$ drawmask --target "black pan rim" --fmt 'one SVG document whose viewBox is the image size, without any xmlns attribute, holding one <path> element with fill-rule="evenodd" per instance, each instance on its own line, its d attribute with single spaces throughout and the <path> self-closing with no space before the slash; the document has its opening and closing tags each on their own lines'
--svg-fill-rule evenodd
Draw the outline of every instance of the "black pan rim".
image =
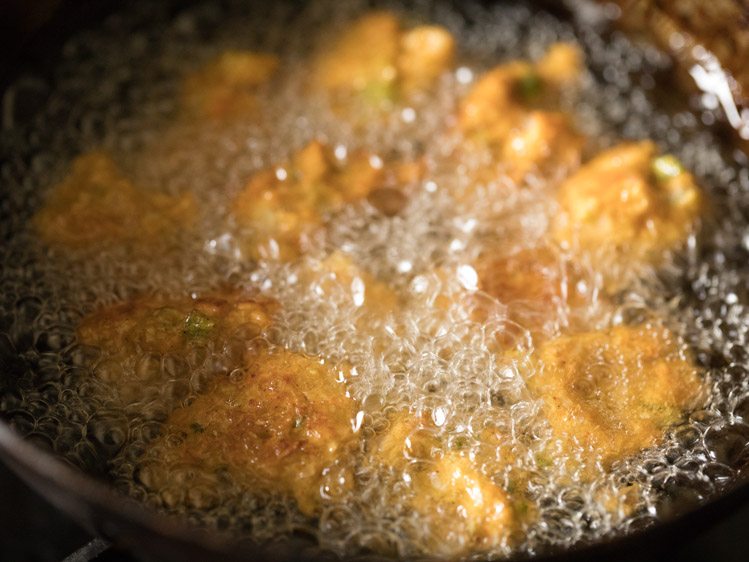
<svg viewBox="0 0 749 562">
<path fill-rule="evenodd" d="M 160 513 L 117 491 L 112 487 L 68 465 L 54 455 L 26 441 L 4 420 L 0 420 L 0 455 L 18 476 L 38 490 L 35 479 L 42 479 L 54 487 L 74 496 L 96 510 L 154 532 L 161 537 L 232 560 L 252 559 L 257 560 L 263 545 L 248 546 L 247 542 L 220 536 L 219 532 L 194 526 L 176 517 Z M 566 550 L 558 549 L 536 555 L 523 554 L 507 559 L 514 562 L 532 559 L 539 562 L 569 560 L 577 561 L 606 559 L 611 560 L 633 552 L 640 547 L 647 547 L 652 553 L 664 549 L 680 538 L 705 531 L 729 515 L 733 510 L 749 501 L 749 481 L 740 481 L 737 485 L 718 494 L 695 508 L 632 533 L 577 546 Z M 103 536 L 118 544 L 118 536 Z M 98 533 L 107 535 L 105 525 Z M 139 545 L 125 545 L 135 549 Z M 49 494 L 42 494 L 49 500 Z"/>
</svg>

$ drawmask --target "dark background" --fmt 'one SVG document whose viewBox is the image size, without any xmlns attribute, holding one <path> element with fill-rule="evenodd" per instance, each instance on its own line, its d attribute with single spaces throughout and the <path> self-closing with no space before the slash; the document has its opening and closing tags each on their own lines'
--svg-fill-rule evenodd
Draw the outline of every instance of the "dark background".
<svg viewBox="0 0 749 562">
<path fill-rule="evenodd" d="M 68 518 L 52 507 L 28 488 L 0 463 L 0 559 L 4 562 L 41 562 L 61 560 L 89 542 L 92 538 Z M 712 527 L 692 536 L 685 536 L 679 546 L 665 546 L 661 552 L 635 552 L 631 559 L 638 562 L 664 562 L 668 561 L 691 562 L 744 562 L 749 560 L 749 503 Z M 101 562 L 130 562 L 137 559 L 125 552 L 110 548 L 94 560 Z"/>
</svg>

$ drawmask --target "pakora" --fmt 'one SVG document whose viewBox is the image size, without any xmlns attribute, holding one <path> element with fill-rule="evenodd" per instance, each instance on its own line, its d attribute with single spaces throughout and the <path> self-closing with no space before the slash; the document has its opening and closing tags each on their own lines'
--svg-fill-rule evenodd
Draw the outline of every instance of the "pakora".
<svg viewBox="0 0 749 562">
<path fill-rule="evenodd" d="M 188 116 L 220 121 L 254 114 L 259 108 L 258 90 L 269 82 L 277 71 L 280 61 L 275 55 L 248 51 L 231 50 L 222 53 L 217 57 L 187 75 L 183 82 L 181 102 L 182 109 Z"/>
<path fill-rule="evenodd" d="M 414 92 L 426 90 L 452 65 L 455 49 L 455 42 L 450 32 L 441 26 L 425 25 L 404 29 L 396 14 L 386 11 L 376 11 L 365 15 L 355 21 L 326 49 L 319 54 L 312 71 L 315 85 L 339 100 L 357 99 L 373 106 L 380 106 L 404 98 Z"/>
<path fill-rule="evenodd" d="M 185 377 L 207 364 L 210 372 L 229 372 L 242 362 L 247 345 L 271 324 L 271 318 L 278 308 L 273 301 L 245 295 L 239 292 L 228 291 L 198 298 L 173 298 L 143 297 L 102 308 L 86 316 L 78 326 L 77 335 L 79 343 L 98 350 L 99 356 L 93 365 L 93 373 L 106 387 L 116 400 L 125 405 L 138 403 L 147 398 L 150 391 L 161 392 L 170 380 L 177 384 L 181 374 L 162 369 L 165 359 L 169 357 L 193 363 L 185 368 Z M 182 380 L 180 386 L 187 387 L 188 380 Z M 206 360 L 211 354 L 216 355 L 211 361 Z"/>
<path fill-rule="evenodd" d="M 410 484 L 406 504 L 423 518 L 428 530 L 424 542 L 428 551 L 439 556 L 452 557 L 471 552 L 486 551 L 507 543 L 516 525 L 512 502 L 507 494 L 476 467 L 471 460 L 455 451 L 446 449 L 431 430 L 435 430 L 416 416 L 406 413 L 400 413 L 393 416 L 386 431 L 375 440 L 372 449 L 372 459 L 395 471 L 404 480 Z"/>
<path fill-rule="evenodd" d="M 97 248 L 108 245 L 130 246 L 144 252 L 151 252 L 163 245 L 165 241 L 193 225 L 197 216 L 197 205 L 192 195 L 173 196 L 141 189 L 125 176 L 109 154 L 103 151 L 92 151 L 79 156 L 75 159 L 67 176 L 50 191 L 43 206 L 32 218 L 32 223 L 38 235 L 49 245 L 72 249 Z"/>
<path fill-rule="evenodd" d="M 337 156 L 335 150 L 318 141 L 313 141 L 292 156 L 289 162 L 256 174 L 233 202 L 232 215 L 238 224 L 250 233 L 250 256 L 257 258 L 261 257 L 288 260 L 299 256 L 310 246 L 312 238 L 323 224 L 326 215 L 340 211 L 345 205 L 365 198 L 375 190 L 411 184 L 417 180 L 422 170 L 418 162 L 385 162 L 376 155 L 362 151 L 354 151 L 341 157 Z"/>
<path fill-rule="evenodd" d="M 556 437 L 568 452 L 581 447 L 585 459 L 599 459 L 605 465 L 654 445 L 660 440 L 668 426 L 677 422 L 684 412 L 697 406 L 704 393 L 704 388 L 695 365 L 677 337 L 665 328 L 654 324 L 639 326 L 617 326 L 604 330 L 565 335 L 541 344 L 532 358 L 536 371 L 528 380 L 530 390 L 543 401 L 543 411 Z"/>
<path fill-rule="evenodd" d="M 679 247 L 694 230 L 700 216 L 704 212 L 705 202 L 693 177 L 673 155 L 659 155 L 656 145 L 651 141 L 621 144 L 601 153 L 570 177 L 560 186 L 557 197 L 561 212 L 557 217 L 553 230 L 554 236 L 560 243 L 577 250 L 600 256 L 603 262 L 616 262 L 625 264 L 658 263 L 666 252 Z"/>
<path fill-rule="evenodd" d="M 510 254 L 487 252 L 479 258 L 475 268 L 478 276 L 478 288 L 506 306 L 508 319 L 529 331 L 537 343 L 545 335 L 557 333 L 562 329 L 568 329 L 572 320 L 570 313 L 572 309 L 593 305 L 596 296 L 594 287 L 581 267 L 551 245 L 543 244 L 519 250 Z"/>
<path fill-rule="evenodd" d="M 350 257 L 340 251 L 335 251 L 321 261 L 314 264 L 304 272 L 303 281 L 318 287 L 323 297 L 330 298 L 332 293 L 343 287 L 355 307 L 377 314 L 386 314 L 395 310 L 398 303 L 398 297 L 394 290 L 354 263 Z"/>
<path fill-rule="evenodd" d="M 356 403 L 348 394 L 346 385 L 347 369 L 336 369 L 317 358 L 281 350 L 269 349 L 247 355 L 240 376 L 217 378 L 187 406 L 174 411 L 164 425 L 162 435 L 152 446 L 151 460 L 145 467 L 149 486 L 188 496 L 191 482 L 173 481 L 174 468 L 189 466 L 197 467 L 201 473 L 222 471 L 228 473 L 235 483 L 250 491 L 277 493 L 294 499 L 302 513 L 312 516 L 318 511 L 325 497 L 330 500 L 346 486 L 345 473 L 334 479 L 334 485 L 324 486 L 325 473 L 336 470 L 336 462 L 345 457 L 347 448 L 356 435 L 355 427 Z"/>
<path fill-rule="evenodd" d="M 535 63 L 518 60 L 503 64 L 489 71 L 474 84 L 459 107 L 457 119 L 458 128 L 465 137 L 468 150 L 488 150 L 493 154 L 498 171 L 519 182 L 531 172 L 560 176 L 577 166 L 581 158 L 585 140 L 575 129 L 568 116 L 557 109 L 560 93 L 571 87 L 579 80 L 582 70 L 582 55 L 576 47 L 562 42 L 551 46 L 545 56 Z M 496 173 L 492 170 L 485 170 L 481 179 Z"/>
</svg>

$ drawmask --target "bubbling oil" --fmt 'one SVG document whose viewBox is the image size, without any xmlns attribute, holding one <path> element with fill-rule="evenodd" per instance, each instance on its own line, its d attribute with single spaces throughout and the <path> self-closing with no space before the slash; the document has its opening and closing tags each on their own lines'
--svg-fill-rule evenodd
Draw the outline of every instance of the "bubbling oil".
<svg viewBox="0 0 749 562">
<path fill-rule="evenodd" d="M 412 100 L 358 128 L 333 113 L 326 100 L 305 94 L 304 75 L 310 50 L 371 6 L 367 3 L 314 0 L 300 10 L 295 4 L 200 4 L 184 9 L 144 2 L 67 42 L 48 97 L 31 124 L 10 126 L 3 141 L 2 256 L 0 334 L 0 411 L 15 429 L 77 467 L 109 481 L 131 498 L 196 523 L 257 541 L 283 538 L 301 530 L 335 553 L 352 554 L 374 548 L 402 556 L 422 553 L 428 530 L 377 470 L 366 469 L 367 439 L 388 423 L 388 414 L 404 410 L 432 418 L 435 434 L 446 443 L 457 443 L 469 458 L 483 458 L 482 432 L 490 427 L 509 437 L 515 466 L 529 474 L 528 495 L 537 514 L 523 523 L 521 541 L 499 545 L 491 555 L 538 552 L 550 546 L 567 547 L 638 529 L 729 487 L 749 457 L 749 399 L 745 271 L 749 249 L 749 171 L 744 160 L 733 161 L 691 110 L 661 111 L 653 101 L 654 78 L 669 67 L 663 55 L 608 31 L 605 16 L 580 27 L 527 5 L 450 4 L 439 0 L 390 5 L 409 20 L 446 25 L 458 40 L 460 60 L 455 71 L 443 76 L 435 92 Z M 588 465 L 592 478 L 570 478 L 569 461 L 576 452 L 560 450 L 552 462 L 544 452 L 554 448 L 554 439 L 525 383 L 531 372 L 497 355 L 496 341 L 528 351 L 529 330 L 509 322 L 503 305 L 475 291 L 473 263 L 486 248 L 516 250 L 541 240 L 555 209 L 549 185 L 540 177 L 525 191 L 497 180 L 469 193 L 470 170 L 483 162 L 466 159 L 457 167 L 444 160 L 459 140 L 445 134 L 458 99 L 482 71 L 505 59 L 540 56 L 552 41 L 575 41 L 584 50 L 589 68 L 580 91 L 561 102 L 599 148 L 623 138 L 654 138 L 698 176 L 721 220 L 690 240 L 683 255 L 633 281 L 610 313 L 599 303 L 600 278 L 587 266 L 585 307 L 560 307 L 548 335 L 577 319 L 595 328 L 659 312 L 689 343 L 706 372 L 711 391 L 706 406 L 672 429 L 661 444 L 615 465 L 611 471 Z M 283 305 L 266 337 L 271 344 L 353 366 L 349 390 L 362 411 L 360 448 L 348 461 L 356 476 L 355 493 L 325 505 L 318 518 L 306 518 L 288 498 L 252 493 L 228 479 L 189 496 L 149 487 L 141 464 L 175 401 L 190 401 L 207 375 L 183 357 L 166 358 L 148 367 L 164 373 L 149 380 L 187 381 L 177 393 L 173 384 L 144 389 L 144 396 L 159 397 L 122 406 L 90 369 L 101 359 L 76 341 L 75 328 L 88 311 L 141 294 L 200 295 L 226 283 L 276 299 Z M 315 137 L 336 146 L 434 162 L 427 177 L 414 186 L 402 212 L 386 217 L 364 200 L 329 218 L 328 230 L 302 259 L 292 263 L 249 259 L 227 206 L 254 172 L 279 163 Z M 28 218 L 77 153 L 96 147 L 107 148 L 135 183 L 173 194 L 192 192 L 205 212 L 156 263 L 118 247 L 93 254 L 44 247 L 27 228 Z M 284 63 L 268 92 L 268 105 L 260 117 L 209 126 L 174 121 L 180 75 L 230 47 L 279 53 Z M 407 306 L 358 325 L 363 313 L 349 286 L 304 281 L 334 249 L 389 286 Z M 479 468 L 505 489 L 512 469 L 488 462 Z M 472 306 L 490 310 L 487 321 L 476 322 Z M 623 499 L 620 489 L 635 482 L 636 498 Z M 200 467 L 188 467 L 181 478 L 193 478 Z M 16 85 L 18 99 L 29 81 Z"/>
</svg>

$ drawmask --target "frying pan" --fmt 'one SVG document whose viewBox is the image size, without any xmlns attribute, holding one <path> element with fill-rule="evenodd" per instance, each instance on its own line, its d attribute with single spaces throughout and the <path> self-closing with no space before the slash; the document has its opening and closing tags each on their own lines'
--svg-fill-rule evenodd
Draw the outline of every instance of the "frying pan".
<svg viewBox="0 0 749 562">
<path fill-rule="evenodd" d="M 216 533 L 191 527 L 184 522 L 150 510 L 121 495 L 109 486 L 64 463 L 46 451 L 23 439 L 0 419 L 0 456 L 10 468 L 57 507 L 78 521 L 90 532 L 149 559 L 190 561 L 207 560 L 328 560 L 336 557 L 316 547 L 312 540 L 302 535 L 282 542 L 262 545 L 244 541 L 240 544 Z M 65 39 L 75 33 L 96 26 L 105 16 L 127 4 L 98 0 L 51 0 L 27 6 L 24 2 L 10 2 L 0 9 L 0 18 L 12 24 L 9 32 L 2 34 L 0 49 L 5 55 L 0 66 L 0 87 L 4 93 L 10 83 L 30 69 L 37 75 L 49 75 Z M 749 482 L 742 481 L 741 474 L 729 490 L 694 509 L 690 509 L 667 520 L 621 537 L 589 545 L 582 544 L 570 550 L 546 553 L 534 560 L 624 560 L 636 553 L 664 550 L 687 534 L 708 527 L 749 500 Z M 641 8 L 643 3 L 623 1 L 625 11 Z M 544 7 L 558 13 L 561 9 L 558 3 L 551 2 Z M 355 560 L 379 560 L 376 556 L 366 555 Z M 29 114 L 34 108 L 30 101 Z"/>
</svg>

